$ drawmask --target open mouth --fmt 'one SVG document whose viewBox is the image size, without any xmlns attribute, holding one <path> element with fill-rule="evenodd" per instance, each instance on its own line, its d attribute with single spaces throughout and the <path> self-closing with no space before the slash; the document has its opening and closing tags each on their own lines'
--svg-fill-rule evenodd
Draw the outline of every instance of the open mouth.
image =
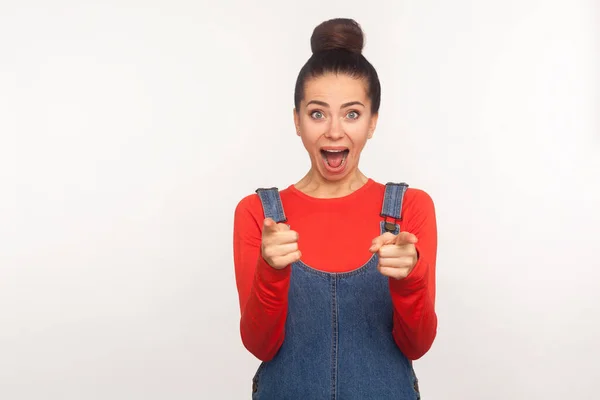
<svg viewBox="0 0 600 400">
<path fill-rule="evenodd" d="M 320 151 L 323 159 L 325 163 L 330 169 L 334 170 L 338 170 L 344 167 L 347 157 L 349 153 L 349 149 L 345 148 L 340 148 L 338 149 L 321 149 Z"/>
</svg>

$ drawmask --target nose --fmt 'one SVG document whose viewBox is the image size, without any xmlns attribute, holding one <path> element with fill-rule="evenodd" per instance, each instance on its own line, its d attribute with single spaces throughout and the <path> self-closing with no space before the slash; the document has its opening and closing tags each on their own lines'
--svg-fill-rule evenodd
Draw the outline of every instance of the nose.
<svg viewBox="0 0 600 400">
<path fill-rule="evenodd" d="M 342 138 L 345 134 L 341 123 L 338 119 L 334 118 L 333 118 L 328 130 L 325 134 L 326 137 L 332 140 L 336 140 Z"/>
</svg>

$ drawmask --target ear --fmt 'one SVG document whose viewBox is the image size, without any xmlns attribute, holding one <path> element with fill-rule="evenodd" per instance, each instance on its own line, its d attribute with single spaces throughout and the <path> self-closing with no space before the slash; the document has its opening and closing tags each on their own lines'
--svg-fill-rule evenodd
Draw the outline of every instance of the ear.
<svg viewBox="0 0 600 400">
<path fill-rule="evenodd" d="M 371 117 L 370 123 L 369 124 L 368 139 L 371 139 L 373 136 L 377 125 L 378 119 L 378 112 L 377 114 L 373 114 Z"/>
<path fill-rule="evenodd" d="M 293 110 L 293 114 L 294 122 L 296 133 L 299 137 L 300 135 L 300 120 L 299 115 L 295 107 Z"/>
</svg>

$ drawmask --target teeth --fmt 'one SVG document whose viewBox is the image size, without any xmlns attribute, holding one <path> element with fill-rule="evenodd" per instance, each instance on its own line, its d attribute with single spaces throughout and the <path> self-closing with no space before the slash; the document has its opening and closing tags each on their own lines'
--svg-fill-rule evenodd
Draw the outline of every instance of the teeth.
<svg viewBox="0 0 600 400">
<path fill-rule="evenodd" d="M 323 151 L 337 153 L 345 151 L 346 150 L 325 150 Z"/>
</svg>

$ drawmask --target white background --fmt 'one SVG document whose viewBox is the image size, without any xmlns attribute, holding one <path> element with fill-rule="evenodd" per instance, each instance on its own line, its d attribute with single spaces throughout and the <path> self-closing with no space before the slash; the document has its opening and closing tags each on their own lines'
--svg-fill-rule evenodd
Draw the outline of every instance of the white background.
<svg viewBox="0 0 600 400">
<path fill-rule="evenodd" d="M 596 1 L 466 0 L 248 2 L 238 1 L 2 1 L 0 5 L 0 394 L 1 400 L 247 399 L 257 361 L 242 347 L 238 330 L 239 312 L 232 265 L 232 214 L 238 201 L 259 186 L 286 186 L 297 181 L 308 169 L 308 159 L 292 125 L 293 89 L 297 73 L 310 54 L 309 39 L 315 25 L 328 18 L 354 17 L 366 31 L 365 55 L 378 68 L 383 88 L 380 124 L 361 161 L 365 174 L 381 182 L 402 180 L 429 192 L 437 206 L 439 230 L 438 294 L 439 332 L 432 350 L 415 364 L 425 400 L 599 399 L 600 393 L 600 256 L 598 249 L 600 218 L 600 92 L 599 5 Z"/>
</svg>

